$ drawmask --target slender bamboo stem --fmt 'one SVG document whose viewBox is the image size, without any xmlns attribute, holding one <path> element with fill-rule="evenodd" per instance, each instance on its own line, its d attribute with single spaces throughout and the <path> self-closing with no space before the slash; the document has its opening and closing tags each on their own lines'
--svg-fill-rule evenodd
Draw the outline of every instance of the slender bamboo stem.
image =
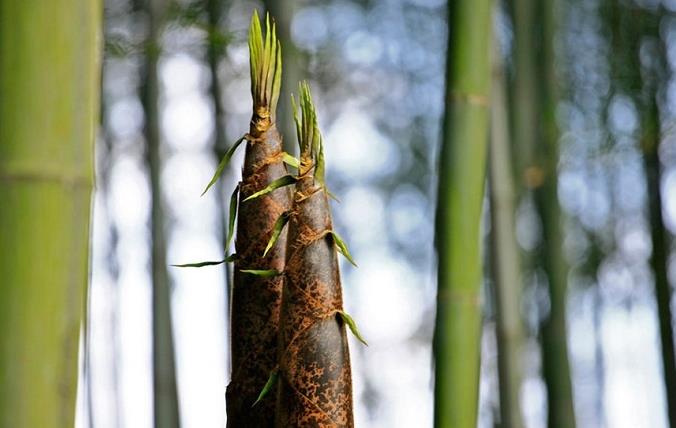
<svg viewBox="0 0 676 428">
<path fill-rule="evenodd" d="M 437 314 L 434 338 L 435 366 L 435 427 L 474 428 L 477 422 L 481 321 L 479 297 L 482 275 L 480 223 L 485 175 L 485 168 L 488 128 L 490 81 L 490 46 L 492 38 L 492 2 L 488 0 L 457 0 L 448 2 L 448 40 L 446 98 L 440 166 L 437 218 L 438 283 Z"/>
<path fill-rule="evenodd" d="M 519 397 L 523 371 L 522 367 L 524 334 L 520 308 L 522 294 L 519 249 L 515 233 L 515 192 L 513 182 L 513 172 L 511 159 L 503 66 L 499 53 L 494 53 L 493 84 L 491 106 L 491 134 L 489 155 L 490 181 L 490 200 L 492 227 L 492 244 L 491 248 L 493 271 L 497 321 L 498 363 L 500 398 L 500 427 L 505 428 L 516 428 L 523 427 Z"/>
<path fill-rule="evenodd" d="M 93 180 L 93 143 L 98 114 L 100 63 L 101 2 L 92 0 L 16 1 L 0 1 L 0 152 L 0 276 L 0 426 L 16 428 L 74 426 L 79 337 L 88 272 L 88 255 L 91 195 Z"/>
<path fill-rule="evenodd" d="M 145 0 L 144 6 L 148 21 L 148 33 L 145 45 L 145 60 L 141 84 L 141 98 L 145 114 L 144 134 L 146 141 L 146 159 L 149 171 L 151 190 L 151 260 L 152 296 L 153 369 L 154 415 L 155 427 L 162 428 L 179 427 L 180 423 L 171 309 L 171 300 L 170 283 L 167 270 L 166 255 L 165 217 L 162 194 L 161 175 L 161 145 L 159 111 L 159 88 L 158 61 L 160 53 L 159 44 L 159 36 L 164 8 L 163 0 Z"/>
<path fill-rule="evenodd" d="M 514 139 L 513 144 L 516 176 L 518 185 L 517 192 L 524 188 L 520 184 L 530 185 L 533 178 L 529 172 L 533 162 L 537 135 L 537 111 L 535 102 L 525 102 L 521 105 L 521 100 L 534 100 L 537 95 L 537 86 L 536 44 L 538 26 L 535 20 L 536 0 L 511 0 L 512 11 L 514 24 L 514 46 L 513 50 L 514 68 L 512 95 L 513 103 L 519 103 L 517 108 L 511 109 Z"/>
<path fill-rule="evenodd" d="M 218 70 L 220 62 L 223 58 L 225 47 L 217 43 L 212 37 L 207 37 L 207 58 L 211 80 L 210 95 L 213 108 L 214 126 L 214 140 L 213 153 L 217 163 L 222 159 L 227 150 L 226 134 L 224 126 L 224 109 L 222 101 L 223 92 Z M 226 254 L 229 250 L 227 237 L 228 226 L 225 208 L 226 202 L 224 195 L 224 180 L 217 182 L 216 197 L 221 239 Z M 210 32 L 220 31 L 220 18 L 227 13 L 230 2 L 223 0 L 208 0 L 206 5 Z M 227 322 L 226 330 L 227 334 L 226 343 L 229 342 L 230 312 L 230 302 L 232 282 L 232 270 L 229 263 L 225 263 L 225 286 L 224 291 L 225 297 L 224 301 L 225 315 Z"/>
<path fill-rule="evenodd" d="M 541 335 L 543 358 L 543 372 L 548 392 L 548 427 L 553 428 L 575 428 L 575 419 L 567 340 L 566 310 L 567 288 L 567 267 L 562 246 L 560 205 L 558 199 L 557 169 L 558 165 L 558 132 L 555 114 L 557 99 L 557 88 L 554 67 L 554 48 L 555 0 L 549 0 L 538 5 L 542 30 L 541 69 L 539 75 L 539 105 L 541 129 L 541 140 L 536 149 L 534 170 L 539 178 L 534 189 L 535 203 L 542 222 L 541 262 L 546 276 L 549 291 L 550 311 L 541 328 Z"/>
<path fill-rule="evenodd" d="M 663 203 L 661 190 L 662 174 L 662 165 L 659 155 L 661 141 L 660 120 L 659 110 L 657 102 L 657 82 L 651 80 L 657 78 L 653 73 L 646 73 L 644 80 L 644 90 L 647 100 L 643 109 L 641 146 L 643 151 L 643 157 L 647 183 L 648 203 L 648 215 L 652 245 L 650 264 L 653 271 L 662 357 L 662 363 L 666 397 L 668 418 L 671 426 L 676 426 L 676 356 L 674 346 L 673 325 L 673 317 L 671 306 L 673 294 L 668 275 L 668 262 L 670 255 L 669 234 L 665 227 L 663 215 Z"/>
</svg>

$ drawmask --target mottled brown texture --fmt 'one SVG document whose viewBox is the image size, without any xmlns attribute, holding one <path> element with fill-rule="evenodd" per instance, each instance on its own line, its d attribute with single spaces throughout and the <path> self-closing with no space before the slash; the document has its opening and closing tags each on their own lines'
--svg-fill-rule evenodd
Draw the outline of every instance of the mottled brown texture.
<svg viewBox="0 0 676 428">
<path fill-rule="evenodd" d="M 280 427 L 354 427 L 350 362 L 345 328 L 336 311 L 342 310 L 342 294 L 336 248 L 331 236 L 326 233 L 333 229 L 326 190 L 308 173 L 296 185 L 291 217 L 289 225 L 286 270 L 280 320 L 279 345 L 279 379 L 275 426 Z"/>
<path fill-rule="evenodd" d="M 236 246 L 237 257 L 235 264 L 231 314 L 231 342 L 232 370 L 231 381 L 226 390 L 227 424 L 229 428 L 273 427 L 275 399 L 271 393 L 254 407 L 252 407 L 277 362 L 277 340 L 283 276 L 267 278 L 239 272 L 243 269 L 267 270 L 272 269 L 283 271 L 285 263 L 286 232 L 282 232 L 277 243 L 269 252 L 266 257 L 262 256 L 277 217 L 290 207 L 290 191 L 288 187 L 276 190 L 265 196 L 244 202 L 245 198 L 262 189 L 274 180 L 288 174 L 281 158 L 281 138 L 274 125 L 270 127 L 270 120 L 263 115 L 256 115 L 252 123 L 250 132 L 253 141 L 247 143 L 239 200 Z"/>
</svg>

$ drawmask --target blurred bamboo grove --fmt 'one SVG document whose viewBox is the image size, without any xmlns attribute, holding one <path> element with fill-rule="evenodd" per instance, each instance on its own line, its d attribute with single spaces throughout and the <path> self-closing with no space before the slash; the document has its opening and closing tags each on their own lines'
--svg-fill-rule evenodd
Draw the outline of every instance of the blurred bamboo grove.
<svg viewBox="0 0 676 428">
<path fill-rule="evenodd" d="M 0 427 L 70 426 L 76 390 L 76 427 L 225 427 L 225 390 L 233 369 L 229 348 L 233 266 L 223 264 L 187 270 L 169 266 L 196 260 L 221 260 L 236 249 L 227 239 L 230 194 L 241 178 L 244 151 L 236 152 L 220 179 L 205 196 L 200 195 L 227 149 L 248 130 L 252 108 L 247 37 L 252 12 L 270 12 L 276 22 L 284 66 L 276 121 L 285 151 L 297 151 L 290 97 L 302 78 L 310 82 L 326 153 L 326 184 L 341 200 L 331 202 L 333 226 L 349 244 L 358 269 L 340 259 L 345 311 L 357 321 L 369 347 L 360 346 L 349 334 L 355 427 L 676 427 L 676 361 L 673 332 L 674 236 L 676 229 L 676 89 L 676 0 L 106 0 L 101 3 L 60 0 L 43 9 L 35 1 L 0 0 L 0 264 Z M 89 294 L 84 292 L 91 136 L 97 122 Z M 97 25 L 103 33 L 99 118 L 95 81 Z M 76 382 L 77 322 L 86 313 L 80 332 L 80 377 Z M 28 406 L 30 396 L 42 402 L 40 413 Z"/>
</svg>

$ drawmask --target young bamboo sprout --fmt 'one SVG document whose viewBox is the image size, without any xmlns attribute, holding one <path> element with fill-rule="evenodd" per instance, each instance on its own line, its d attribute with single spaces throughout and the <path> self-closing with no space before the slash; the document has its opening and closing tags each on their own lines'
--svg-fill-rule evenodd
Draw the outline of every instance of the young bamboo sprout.
<svg viewBox="0 0 676 428">
<path fill-rule="evenodd" d="M 249 133 L 240 138 L 224 156 L 205 192 L 216 182 L 238 146 L 247 141 L 242 179 L 231 197 L 228 238 L 227 243 L 231 240 L 238 208 L 237 223 L 236 253 L 219 262 L 208 262 L 182 265 L 196 267 L 235 261 L 232 296 L 231 339 L 232 376 L 226 392 L 227 427 L 271 427 L 274 420 L 274 398 L 258 397 L 267 382 L 270 371 L 276 366 L 278 326 L 283 277 L 278 274 L 284 270 L 286 233 L 282 231 L 275 233 L 278 245 L 263 253 L 273 231 L 277 218 L 290 209 L 290 193 L 288 188 L 265 192 L 264 196 L 251 201 L 246 200 L 280 178 L 287 176 L 284 163 L 293 159 L 282 151 L 282 140 L 275 125 L 275 113 L 281 85 L 281 49 L 275 33 L 275 26 L 266 18 L 266 33 L 264 38 L 258 16 L 255 12 L 251 22 L 249 41 L 253 111 Z"/>
<path fill-rule="evenodd" d="M 285 281 L 280 316 L 279 365 L 270 375 L 271 382 L 277 382 L 277 403 L 275 421 L 276 427 L 304 426 L 335 427 L 353 427 L 351 372 L 345 326 L 349 327 L 361 341 L 354 321 L 344 312 L 337 254 L 341 252 L 352 262 L 345 243 L 333 232 L 328 196 L 324 181 L 324 163 L 322 141 L 308 84 L 300 84 L 300 116 L 293 104 L 301 155 L 298 175 L 284 181 L 295 185 L 291 212 L 281 214 L 268 247 L 275 248 L 283 244 L 274 238 L 288 222 L 288 244 L 286 256 Z"/>
</svg>

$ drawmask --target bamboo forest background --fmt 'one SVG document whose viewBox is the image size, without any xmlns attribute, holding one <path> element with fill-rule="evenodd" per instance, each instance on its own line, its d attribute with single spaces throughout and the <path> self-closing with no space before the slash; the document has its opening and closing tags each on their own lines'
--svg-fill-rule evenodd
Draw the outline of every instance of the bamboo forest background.
<svg viewBox="0 0 676 428">
<path fill-rule="evenodd" d="M 97 146 L 97 189 L 94 206 L 92 279 L 87 340 L 78 404 L 78 427 L 148 427 L 155 411 L 170 427 L 178 417 L 184 427 L 224 426 L 224 392 L 230 370 L 228 358 L 228 273 L 223 266 L 180 270 L 167 265 L 200 259 L 219 260 L 223 253 L 224 207 L 240 171 L 234 166 L 227 170 L 218 190 L 199 197 L 224 150 L 244 132 L 250 117 L 247 28 L 253 8 L 270 10 L 277 21 L 284 50 L 284 74 L 280 118 L 287 143 L 294 142 L 288 95 L 302 77 L 310 80 L 324 131 L 329 186 L 342 201 L 333 205 L 336 227 L 346 239 L 360 268 L 342 262 L 346 310 L 357 319 L 370 347 L 352 346 L 356 426 L 363 427 L 431 427 L 433 419 L 432 341 L 436 301 L 435 209 L 444 97 L 447 30 L 446 0 L 271 0 L 265 3 L 240 0 L 168 1 L 106 0 L 101 125 Z M 668 277 L 675 275 L 671 237 L 676 231 L 676 95 L 672 72 L 676 64 L 676 2 L 669 0 L 512 0 L 496 5 L 490 172 L 483 208 L 484 266 L 479 427 L 496 426 L 500 416 L 497 343 L 500 319 L 495 290 L 500 257 L 515 257 L 518 303 L 510 310 L 522 318 L 524 339 L 516 382 L 525 427 L 546 427 L 548 385 L 565 392 L 556 404 L 566 413 L 565 385 L 569 377 L 578 427 L 668 427 L 666 381 L 676 381 L 663 366 L 659 327 L 669 306 Z M 516 246 L 500 239 L 501 199 L 488 195 L 514 178 L 507 201 L 514 202 Z M 152 394 L 179 401 L 178 412 L 154 402 Z M 240 153 L 230 165 L 241 165 Z"/>
</svg>

